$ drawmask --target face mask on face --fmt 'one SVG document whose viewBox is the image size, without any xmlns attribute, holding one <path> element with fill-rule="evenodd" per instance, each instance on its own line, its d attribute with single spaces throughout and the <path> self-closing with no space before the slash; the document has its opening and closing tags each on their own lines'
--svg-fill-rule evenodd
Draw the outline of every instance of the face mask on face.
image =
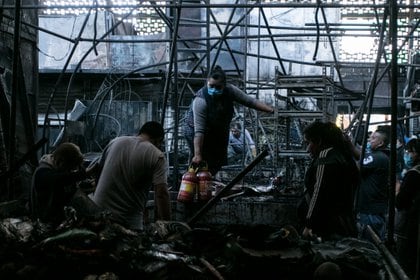
<svg viewBox="0 0 420 280">
<path fill-rule="evenodd" d="M 217 88 L 208 87 L 208 94 L 211 96 L 218 95 L 222 94 L 222 90 L 216 89 Z"/>
<path fill-rule="evenodd" d="M 409 168 L 413 167 L 413 160 L 411 156 L 407 153 L 405 154 L 404 155 L 404 161 L 407 167 Z"/>
<path fill-rule="evenodd" d="M 367 142 L 366 146 L 366 150 L 367 152 L 371 152 L 372 150 L 371 143 L 369 142 Z"/>
</svg>

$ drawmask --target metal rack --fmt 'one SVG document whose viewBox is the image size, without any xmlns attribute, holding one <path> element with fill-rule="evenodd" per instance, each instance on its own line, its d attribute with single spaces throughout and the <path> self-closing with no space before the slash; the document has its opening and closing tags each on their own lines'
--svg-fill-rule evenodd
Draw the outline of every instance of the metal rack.
<svg viewBox="0 0 420 280">
<path fill-rule="evenodd" d="M 327 67 L 323 67 L 322 75 L 296 76 L 282 75 L 276 68 L 275 88 L 276 106 L 278 109 L 272 121 L 275 133 L 273 136 L 275 145 L 273 161 L 277 169 L 277 173 L 281 173 L 284 178 L 286 185 L 291 188 L 300 188 L 303 184 L 303 180 L 306 166 L 309 159 L 308 154 L 306 151 L 302 132 L 305 126 L 316 120 L 333 121 L 335 113 L 334 110 L 333 81 L 333 77 L 326 74 Z"/>
</svg>

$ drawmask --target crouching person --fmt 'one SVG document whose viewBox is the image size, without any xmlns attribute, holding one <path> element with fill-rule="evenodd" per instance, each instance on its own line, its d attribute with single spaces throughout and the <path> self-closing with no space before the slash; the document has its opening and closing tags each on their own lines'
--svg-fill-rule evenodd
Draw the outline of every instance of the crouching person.
<svg viewBox="0 0 420 280">
<path fill-rule="evenodd" d="M 94 169 L 85 170 L 83 166 L 83 155 L 77 145 L 67 142 L 59 145 L 52 154 L 43 155 L 40 160 L 39 165 L 36 169 L 32 177 L 31 193 L 30 198 L 30 210 L 34 219 L 38 219 L 42 222 L 49 223 L 56 225 L 60 224 L 65 218 L 64 207 L 69 205 L 78 188 L 77 183 L 87 178 Z"/>
<path fill-rule="evenodd" d="M 102 168 L 93 197 L 93 201 L 103 209 L 108 210 L 112 213 L 111 220 L 120 224 L 130 229 L 139 230 L 143 230 L 143 215 L 146 205 L 149 191 L 152 186 L 154 187 L 157 218 L 161 220 L 170 220 L 170 206 L 169 193 L 167 187 L 167 170 L 166 161 L 163 152 L 159 149 L 164 137 L 164 130 L 160 123 L 151 121 L 144 124 L 139 131 L 138 136 L 123 136 L 113 139 L 107 146 L 102 155 L 100 165 Z"/>
</svg>

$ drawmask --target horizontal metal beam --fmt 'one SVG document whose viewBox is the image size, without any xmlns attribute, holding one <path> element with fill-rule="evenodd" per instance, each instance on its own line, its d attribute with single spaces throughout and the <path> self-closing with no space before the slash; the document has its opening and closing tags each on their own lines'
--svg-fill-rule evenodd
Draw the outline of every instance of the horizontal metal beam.
<svg viewBox="0 0 420 280">
<path fill-rule="evenodd" d="M 278 154 L 280 158 L 283 157 L 309 157 L 309 153 L 305 150 L 280 150 Z"/>
<path fill-rule="evenodd" d="M 279 110 L 278 113 L 279 118 L 285 117 L 289 117 L 308 118 L 320 118 L 324 117 L 324 112 L 320 111 L 291 111 L 287 110 L 283 111 L 284 110 Z"/>
<path fill-rule="evenodd" d="M 315 8 L 319 7 L 328 8 L 367 8 L 384 9 L 388 7 L 388 4 L 350 4 L 328 3 L 323 3 L 319 6 L 316 2 L 312 3 L 258 3 L 257 2 L 250 4 L 240 4 L 242 3 L 228 4 L 217 3 L 207 4 L 202 3 L 194 4 L 189 4 L 185 3 L 181 4 L 157 4 L 153 5 L 147 4 L 140 4 L 100 5 L 28 5 L 22 5 L 20 9 L 61 9 L 65 8 L 70 9 L 109 9 L 116 8 L 114 9 L 133 8 L 186 8 L 184 9 L 193 8 L 269 8 Z M 420 4 L 407 5 L 399 3 L 398 8 L 402 9 L 419 8 Z M 14 9 L 14 5 L 2 5 L 1 8 L 6 9 Z"/>
</svg>

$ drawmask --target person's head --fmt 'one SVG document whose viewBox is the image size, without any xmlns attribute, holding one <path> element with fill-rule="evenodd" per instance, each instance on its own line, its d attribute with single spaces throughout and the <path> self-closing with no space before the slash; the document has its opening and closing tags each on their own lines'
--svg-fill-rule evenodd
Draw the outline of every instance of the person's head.
<svg viewBox="0 0 420 280">
<path fill-rule="evenodd" d="M 331 122 L 324 122 L 316 121 L 308 125 L 304 130 L 304 139 L 306 143 L 307 147 L 307 151 L 311 154 L 312 157 L 316 157 L 319 155 L 320 151 L 329 147 L 334 147 L 342 149 L 344 145 L 344 139 L 342 131 L 335 124 Z"/>
<path fill-rule="evenodd" d="M 370 147 L 373 150 L 383 149 L 387 147 L 389 142 L 389 140 L 387 132 L 380 130 L 376 130 L 376 131 L 372 133 L 369 139 Z"/>
<path fill-rule="evenodd" d="M 69 171 L 74 170 L 81 166 L 83 162 L 83 155 L 81 152 L 79 147 L 72 143 L 66 142 L 61 144 L 56 148 L 52 154 L 53 158 L 54 165 L 56 169 Z"/>
<path fill-rule="evenodd" d="M 410 167 L 420 164 L 420 139 L 412 139 L 406 144 L 405 151 L 404 160 L 407 166 Z"/>
<path fill-rule="evenodd" d="M 140 129 L 138 135 L 140 135 L 147 136 L 150 142 L 157 147 L 160 148 L 164 138 L 164 131 L 163 127 L 159 122 L 153 121 L 149 121 L 144 124 Z"/>
<path fill-rule="evenodd" d="M 324 123 L 316 121 L 307 126 L 304 130 L 304 140 L 306 144 L 306 148 L 307 152 L 309 152 L 312 157 L 317 157 L 321 150 L 322 135 L 323 133 L 324 127 Z"/>
<path fill-rule="evenodd" d="M 226 84 L 226 75 L 222 68 L 218 65 L 214 67 L 214 68 L 210 74 L 208 79 L 207 80 L 207 84 L 208 94 L 212 96 L 215 95 L 219 95 L 223 93 L 223 89 L 225 88 Z"/>
<path fill-rule="evenodd" d="M 318 266 L 314 272 L 313 279 L 318 280 L 339 280 L 343 279 L 341 268 L 336 264 L 332 262 L 325 262 Z"/>
<path fill-rule="evenodd" d="M 242 127 L 240 123 L 239 122 L 235 122 L 231 124 L 231 131 L 233 136 L 237 138 L 239 138 L 241 134 L 242 130 Z"/>
<path fill-rule="evenodd" d="M 396 147 L 399 148 L 403 147 L 404 145 L 404 139 L 401 137 L 397 137 L 396 142 Z"/>
</svg>

